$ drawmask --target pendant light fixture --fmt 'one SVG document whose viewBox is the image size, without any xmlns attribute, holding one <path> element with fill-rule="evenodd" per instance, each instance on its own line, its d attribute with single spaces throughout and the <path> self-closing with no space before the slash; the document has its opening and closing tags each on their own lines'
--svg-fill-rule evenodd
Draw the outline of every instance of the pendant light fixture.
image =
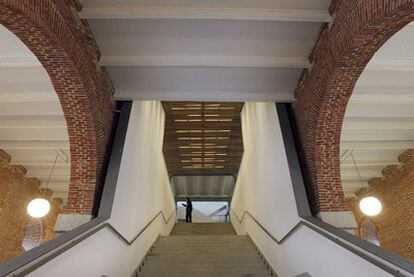
<svg viewBox="0 0 414 277">
<path fill-rule="evenodd" d="M 382 210 L 382 204 L 376 197 L 372 196 L 366 196 L 361 199 L 359 203 L 359 208 L 364 215 L 369 216 L 375 216 L 379 214 Z M 351 153 L 351 157 L 353 161 L 356 170 L 358 174 L 359 179 L 361 183 L 362 187 L 364 187 L 364 183 L 363 182 L 359 171 L 354 158 L 353 153 Z"/>
<path fill-rule="evenodd" d="M 50 203 L 47 199 L 43 198 L 36 198 L 32 200 L 31 200 L 28 205 L 27 207 L 27 211 L 30 216 L 34 218 L 41 218 L 45 216 L 49 213 L 51 207 Z M 46 186 L 46 188 L 48 187 L 49 183 L 55 168 L 58 157 L 58 153 L 57 153 L 50 173 L 48 179 Z"/>
<path fill-rule="evenodd" d="M 375 197 L 371 196 L 367 196 L 360 200 L 359 205 L 360 210 L 366 215 L 369 216 L 374 216 L 378 215 L 381 211 L 382 209 L 382 205 L 380 201 Z"/>
<path fill-rule="evenodd" d="M 50 210 L 50 205 L 49 201 L 43 198 L 36 198 L 32 200 L 31 200 L 27 207 L 28 214 L 32 217 L 35 218 L 41 218 L 48 214 Z"/>
</svg>

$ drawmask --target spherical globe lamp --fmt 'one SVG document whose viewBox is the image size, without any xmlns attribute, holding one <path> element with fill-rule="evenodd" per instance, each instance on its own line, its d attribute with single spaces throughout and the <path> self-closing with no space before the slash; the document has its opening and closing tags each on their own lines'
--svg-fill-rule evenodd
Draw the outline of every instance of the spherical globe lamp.
<svg viewBox="0 0 414 277">
<path fill-rule="evenodd" d="M 371 196 L 367 197 L 364 197 L 359 203 L 359 207 L 363 214 L 364 214 L 368 216 L 374 216 L 378 215 L 381 211 L 382 209 L 382 205 L 380 201 L 375 197 Z"/>
<path fill-rule="evenodd" d="M 32 217 L 35 218 L 39 218 L 43 217 L 49 213 L 50 209 L 50 204 L 48 200 L 41 198 L 36 198 L 36 199 L 31 200 L 27 207 L 28 214 Z"/>
</svg>

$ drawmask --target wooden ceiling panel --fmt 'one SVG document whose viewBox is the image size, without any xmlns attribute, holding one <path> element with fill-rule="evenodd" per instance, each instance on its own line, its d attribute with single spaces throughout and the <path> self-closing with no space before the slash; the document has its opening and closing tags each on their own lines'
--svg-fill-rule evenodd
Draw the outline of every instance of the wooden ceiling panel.
<svg viewBox="0 0 414 277">
<path fill-rule="evenodd" d="M 166 118 L 164 144 L 163 150 L 167 165 L 168 170 L 170 174 L 221 174 L 225 173 L 234 174 L 238 172 L 243 151 L 243 146 L 240 115 L 243 103 L 215 102 L 163 102 L 163 106 L 166 112 Z"/>
</svg>

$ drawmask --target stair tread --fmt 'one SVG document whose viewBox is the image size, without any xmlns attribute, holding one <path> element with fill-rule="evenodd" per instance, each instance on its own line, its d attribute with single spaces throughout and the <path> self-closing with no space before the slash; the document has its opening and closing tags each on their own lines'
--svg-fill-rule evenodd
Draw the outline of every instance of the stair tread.
<svg viewBox="0 0 414 277">
<path fill-rule="evenodd" d="M 269 272 L 263 271 L 245 272 L 223 271 L 198 272 L 173 272 L 166 271 L 162 272 L 140 272 L 138 276 L 141 277 L 164 277 L 162 276 L 171 277 L 212 277 L 210 276 L 219 277 L 254 277 L 271 276 Z"/>
<path fill-rule="evenodd" d="M 233 228 L 230 224 L 214 224 L 210 223 L 202 224 L 194 224 L 178 223 L 173 229 L 172 235 L 160 237 L 149 251 L 143 264 L 138 276 L 154 276 L 183 277 L 196 276 L 205 277 L 209 276 L 219 277 L 223 276 L 230 277 L 237 276 L 242 277 L 271 276 L 270 271 L 247 236 L 236 235 Z"/>
</svg>

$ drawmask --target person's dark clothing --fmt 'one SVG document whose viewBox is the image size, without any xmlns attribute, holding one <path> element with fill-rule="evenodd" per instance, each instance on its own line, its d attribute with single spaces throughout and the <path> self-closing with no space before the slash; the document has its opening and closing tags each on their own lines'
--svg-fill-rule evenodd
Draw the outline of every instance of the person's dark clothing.
<svg viewBox="0 0 414 277">
<path fill-rule="evenodd" d="M 192 212 L 187 210 L 186 213 L 186 222 L 191 223 L 192 221 Z"/>
<path fill-rule="evenodd" d="M 193 208 L 192 203 L 190 199 L 188 199 L 186 203 L 187 204 L 183 204 L 184 207 L 186 207 L 186 222 L 191 223 L 192 221 L 192 212 Z"/>
</svg>

